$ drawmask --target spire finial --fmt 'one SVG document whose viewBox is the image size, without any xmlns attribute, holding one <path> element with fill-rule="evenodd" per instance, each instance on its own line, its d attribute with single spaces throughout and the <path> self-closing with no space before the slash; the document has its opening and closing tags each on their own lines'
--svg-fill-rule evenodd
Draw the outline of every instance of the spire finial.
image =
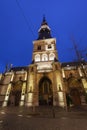
<svg viewBox="0 0 87 130">
<path fill-rule="evenodd" d="M 50 33 L 50 29 L 47 22 L 45 18 L 45 15 L 43 15 L 43 18 L 40 29 L 38 30 L 39 34 L 38 40 L 43 39 L 45 39 L 52 38 Z"/>
<path fill-rule="evenodd" d="M 45 14 L 43 14 L 43 22 L 47 21 L 46 20 L 45 18 Z"/>
<path fill-rule="evenodd" d="M 47 25 L 46 18 L 45 20 L 45 15 L 43 15 L 43 20 L 41 25 Z"/>
</svg>

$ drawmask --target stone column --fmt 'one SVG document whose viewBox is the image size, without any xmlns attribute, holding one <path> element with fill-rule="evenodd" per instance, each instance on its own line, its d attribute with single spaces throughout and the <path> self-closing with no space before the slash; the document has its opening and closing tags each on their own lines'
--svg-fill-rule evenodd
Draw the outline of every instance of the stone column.
<svg viewBox="0 0 87 130">
<path fill-rule="evenodd" d="M 20 106 L 24 106 L 25 100 L 26 90 L 26 86 L 27 76 L 27 72 L 25 72 L 25 75 L 22 87 L 22 91 L 21 95 Z"/>
<path fill-rule="evenodd" d="M 87 94 L 87 80 L 84 78 L 82 78 L 82 82 L 84 89 L 84 90 Z M 87 105 L 86 102 L 85 96 L 83 94 L 81 97 L 81 104 L 83 105 Z"/>
<path fill-rule="evenodd" d="M 0 81 L 2 77 L 2 74 L 0 74 Z"/>
<path fill-rule="evenodd" d="M 81 78 L 83 75 L 80 67 L 79 66 L 78 71 Z"/>
<path fill-rule="evenodd" d="M 39 103 L 38 98 L 38 92 L 37 79 L 37 66 L 35 66 L 34 71 L 34 89 L 33 93 L 34 91 L 33 100 L 34 103 L 33 104 L 34 106 L 38 106 Z"/>
<path fill-rule="evenodd" d="M 24 81 L 22 87 L 22 91 L 21 95 L 20 106 L 24 106 L 25 101 L 25 97 L 26 87 L 26 81 Z"/>
<path fill-rule="evenodd" d="M 56 84 L 57 80 L 56 82 L 57 78 L 56 80 L 57 76 L 56 78 L 55 68 L 55 64 L 53 64 L 53 73 L 52 71 L 53 75 L 53 85 L 52 83 L 53 89 L 53 106 L 56 106 L 58 101 L 57 98 L 58 100 L 57 93 L 57 82 Z"/>
<path fill-rule="evenodd" d="M 28 106 L 28 107 L 33 105 L 33 86 L 34 88 L 33 83 L 33 79 L 34 77 L 33 70 L 31 71 L 32 66 L 30 66 L 28 71 L 27 82 L 27 86 L 26 84 L 27 89 L 26 94 L 26 104 L 24 105 Z"/>
<path fill-rule="evenodd" d="M 62 70 L 62 77 L 65 78 L 65 73 L 63 67 Z"/>
<path fill-rule="evenodd" d="M 9 98 L 10 93 L 11 91 L 12 83 L 11 82 L 13 81 L 14 73 L 12 73 L 11 79 L 9 84 L 8 85 L 5 97 L 4 101 L 2 105 L 3 107 L 7 106 Z"/>
<path fill-rule="evenodd" d="M 65 93 L 64 93 L 64 84 L 63 84 L 63 77 L 65 78 L 64 70 L 62 69 L 62 72 L 60 67 L 60 65 L 56 73 L 56 77 L 57 77 L 57 98 L 58 98 L 58 106 L 60 106 L 60 107 L 64 107 L 64 103 L 66 102 L 64 100 L 65 99 Z M 64 76 L 62 77 L 62 76 Z"/>
</svg>

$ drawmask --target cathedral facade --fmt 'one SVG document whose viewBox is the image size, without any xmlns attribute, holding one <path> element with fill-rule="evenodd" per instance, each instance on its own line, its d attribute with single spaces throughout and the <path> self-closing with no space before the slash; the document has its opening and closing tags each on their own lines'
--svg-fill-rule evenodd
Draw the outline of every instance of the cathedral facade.
<svg viewBox="0 0 87 130">
<path fill-rule="evenodd" d="M 33 47 L 32 62 L 29 66 L 23 67 L 13 67 L 9 70 L 4 73 L 0 75 L 0 106 L 4 106 L 2 107 L 9 106 L 36 106 L 45 105 L 56 106 L 65 107 L 67 104 L 72 105 L 86 105 L 87 101 L 87 63 L 85 62 L 76 62 L 60 63 L 58 59 L 58 53 L 56 47 L 56 39 L 51 37 L 51 31 L 44 17 L 40 28 L 38 31 L 38 39 L 34 41 L 33 42 Z"/>
</svg>

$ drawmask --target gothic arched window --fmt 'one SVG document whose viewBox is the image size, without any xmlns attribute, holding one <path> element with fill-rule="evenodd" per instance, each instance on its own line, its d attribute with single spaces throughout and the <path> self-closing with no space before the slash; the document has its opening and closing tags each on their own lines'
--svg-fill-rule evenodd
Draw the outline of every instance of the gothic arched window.
<svg viewBox="0 0 87 130">
<path fill-rule="evenodd" d="M 55 54 L 54 53 L 50 53 L 49 56 L 49 60 L 54 60 L 55 56 Z"/>
<path fill-rule="evenodd" d="M 42 54 L 42 61 L 48 61 L 48 55 L 46 54 Z"/>
<path fill-rule="evenodd" d="M 41 46 L 39 45 L 37 49 L 40 50 L 41 50 Z"/>
<path fill-rule="evenodd" d="M 35 60 L 36 62 L 40 61 L 40 55 L 38 54 L 36 55 L 35 56 Z"/>
<path fill-rule="evenodd" d="M 50 43 L 48 46 L 48 49 L 52 48 Z"/>
</svg>

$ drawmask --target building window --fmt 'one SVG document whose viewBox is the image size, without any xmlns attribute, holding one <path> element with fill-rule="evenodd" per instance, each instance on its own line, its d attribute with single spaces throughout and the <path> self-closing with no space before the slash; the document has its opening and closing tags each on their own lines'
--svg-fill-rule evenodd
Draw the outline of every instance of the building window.
<svg viewBox="0 0 87 130">
<path fill-rule="evenodd" d="M 37 50 L 41 50 L 41 46 L 39 45 L 37 48 Z"/>
<path fill-rule="evenodd" d="M 55 56 L 55 54 L 54 53 L 50 53 L 49 56 L 49 60 L 54 60 Z"/>
<path fill-rule="evenodd" d="M 43 54 L 42 57 L 42 61 L 48 61 L 48 55 L 47 54 Z"/>
<path fill-rule="evenodd" d="M 48 46 L 48 49 L 52 48 L 50 43 Z"/>
<path fill-rule="evenodd" d="M 45 94 L 49 93 L 49 89 L 48 82 L 46 80 L 44 83 L 44 94 Z"/>
<path fill-rule="evenodd" d="M 36 55 L 35 56 L 35 60 L 36 62 L 40 61 L 40 55 L 38 54 Z"/>
</svg>

